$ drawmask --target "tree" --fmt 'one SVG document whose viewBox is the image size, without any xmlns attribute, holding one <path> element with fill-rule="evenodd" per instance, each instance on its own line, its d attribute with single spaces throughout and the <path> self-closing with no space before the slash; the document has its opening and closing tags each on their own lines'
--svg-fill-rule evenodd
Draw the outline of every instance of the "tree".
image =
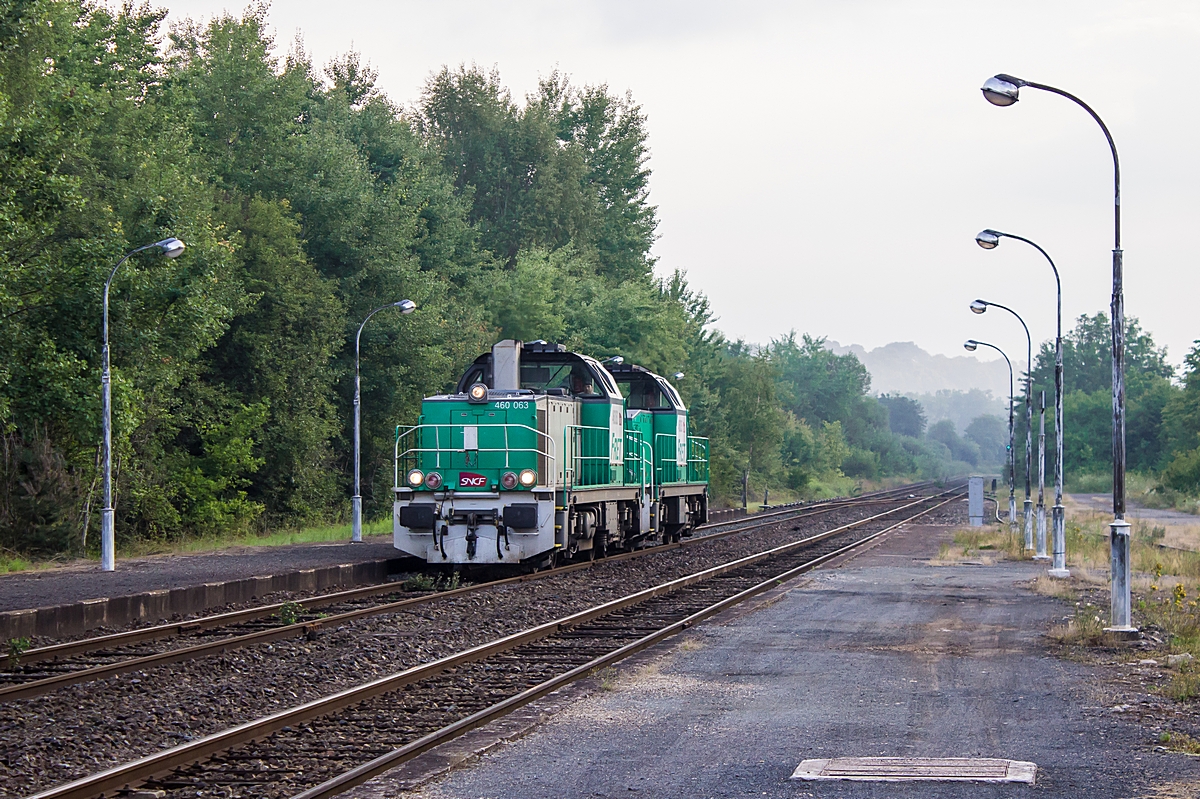
<svg viewBox="0 0 1200 799">
<path fill-rule="evenodd" d="M 965 431 L 965 437 L 977 445 L 980 452 L 981 464 L 1004 464 L 1007 460 L 1008 435 L 1006 422 L 998 416 L 990 415 L 980 415 L 971 421 Z"/>
<path fill-rule="evenodd" d="M 930 440 L 943 444 L 947 448 L 954 459 L 973 465 L 978 464 L 980 457 L 980 450 L 977 444 L 971 440 L 965 440 L 959 436 L 951 420 L 943 420 L 936 423 L 929 429 L 928 436 Z"/>
<path fill-rule="evenodd" d="M 1106 314 L 1101 312 L 1092 316 L 1082 315 L 1077 319 L 1075 327 L 1063 335 L 1064 393 L 1082 391 L 1088 393 L 1107 390 L 1111 392 L 1111 354 L 1112 350 L 1111 325 Z M 1125 333 L 1125 359 L 1127 395 L 1140 393 L 1142 382 L 1155 377 L 1169 379 L 1174 376 L 1174 369 L 1167 361 L 1166 350 L 1156 346 L 1150 334 L 1143 331 L 1137 317 L 1127 317 Z M 1045 390 L 1053 397 L 1055 358 L 1053 341 L 1041 343 L 1032 375 L 1036 390 Z"/>
<path fill-rule="evenodd" d="M 879 401 L 888 410 L 888 420 L 889 428 L 893 433 L 918 438 L 924 434 L 926 425 L 926 417 L 921 403 L 916 400 L 899 395 L 892 395 L 884 394 L 879 397 Z"/>
</svg>

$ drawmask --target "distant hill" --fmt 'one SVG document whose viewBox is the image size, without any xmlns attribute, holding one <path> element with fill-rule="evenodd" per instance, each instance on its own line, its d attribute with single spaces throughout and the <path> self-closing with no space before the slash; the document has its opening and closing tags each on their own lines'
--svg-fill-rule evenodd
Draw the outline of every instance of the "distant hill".
<svg viewBox="0 0 1200 799">
<path fill-rule="evenodd" d="M 969 392 L 972 388 L 990 392 L 994 397 L 1003 398 L 1008 395 L 1009 387 L 1008 369 L 1003 359 L 988 360 L 970 355 L 950 357 L 930 354 L 912 342 L 895 342 L 870 350 L 854 344 L 844 346 L 834 341 L 826 341 L 826 347 L 838 354 L 854 353 L 867 368 L 872 376 L 872 393 L 931 394 L 944 390 Z M 1018 384 L 1025 366 L 1024 362 L 1014 360 L 1013 366 Z"/>
<path fill-rule="evenodd" d="M 951 357 L 930 354 L 912 342 L 894 342 L 868 351 L 860 345 L 842 345 L 834 341 L 826 341 L 826 347 L 838 354 L 854 353 L 867 368 L 872 377 L 872 393 L 876 395 L 887 393 L 909 396 L 922 402 L 929 425 L 950 418 L 961 433 L 972 418 L 985 413 L 1006 417 L 1009 386 L 1009 369 L 1002 358 L 988 361 L 969 355 Z M 1013 361 L 1017 394 L 1022 395 L 1020 376 L 1026 363 Z"/>
</svg>

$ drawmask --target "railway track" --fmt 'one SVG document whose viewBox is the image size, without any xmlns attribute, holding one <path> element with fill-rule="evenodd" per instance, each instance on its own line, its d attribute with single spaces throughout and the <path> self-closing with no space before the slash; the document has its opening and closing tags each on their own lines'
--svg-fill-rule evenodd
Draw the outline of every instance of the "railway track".
<svg viewBox="0 0 1200 799">
<path fill-rule="evenodd" d="M 390 613 L 507 584 L 540 579 L 590 568 L 591 561 L 528 574 L 430 593 L 407 592 L 395 584 L 378 585 L 312 597 L 289 603 L 277 603 L 181 622 L 122 632 L 29 650 L 21 655 L 17 665 L 0 674 L 0 702 L 31 698 L 71 685 L 218 654 L 249 646 L 314 634 L 320 630 L 362 618 Z M 919 484 L 862 496 L 783 508 L 702 526 L 696 535 L 676 543 L 652 547 L 604 558 L 608 562 L 635 558 L 731 536 L 772 524 L 805 519 L 845 509 L 903 501 L 929 485 Z"/>
<path fill-rule="evenodd" d="M 333 796 L 464 732 L 481 725 L 601 667 L 606 666 L 801 573 L 848 552 L 894 528 L 956 500 L 962 493 L 959 486 L 792 542 L 708 568 L 523 631 L 294 707 L 37 794 L 32 799 L 81 799 L 136 789 L 161 790 L 171 797 L 205 795 L 315 798 Z"/>
</svg>

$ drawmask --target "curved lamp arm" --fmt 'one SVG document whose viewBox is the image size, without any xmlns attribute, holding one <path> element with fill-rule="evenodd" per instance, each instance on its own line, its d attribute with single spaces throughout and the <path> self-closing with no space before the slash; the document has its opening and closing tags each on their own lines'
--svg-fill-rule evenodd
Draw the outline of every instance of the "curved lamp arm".
<svg viewBox="0 0 1200 799">
<path fill-rule="evenodd" d="M 1120 175 L 1119 158 L 1114 139 L 1101 117 L 1085 102 L 1073 94 L 1049 85 L 1028 81 L 1006 74 L 999 74 L 985 82 L 981 90 L 988 101 L 996 105 L 1003 106 L 1012 105 L 1019 100 L 1019 89 L 1026 86 L 1056 94 L 1072 101 L 1085 110 L 1099 125 L 1110 147 L 1114 165 L 1115 249 L 1121 250 L 1120 223 Z"/>
</svg>

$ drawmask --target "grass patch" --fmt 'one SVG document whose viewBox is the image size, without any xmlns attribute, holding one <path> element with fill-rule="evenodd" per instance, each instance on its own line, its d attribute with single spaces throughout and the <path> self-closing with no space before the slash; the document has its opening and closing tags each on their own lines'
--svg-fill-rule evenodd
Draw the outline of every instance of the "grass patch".
<svg viewBox="0 0 1200 799">
<path fill-rule="evenodd" d="M 206 552 L 240 546 L 263 546 L 267 547 L 339 541 L 350 541 L 352 529 L 350 524 L 279 530 L 259 535 L 242 535 L 208 536 L 181 541 L 143 540 L 129 543 L 119 548 L 118 557 L 135 557 L 159 554 L 189 554 Z M 373 522 L 363 522 L 363 536 L 388 533 L 392 532 L 391 517 Z"/>
<path fill-rule="evenodd" d="M 437 586 L 437 577 L 433 575 L 422 573 L 418 573 L 411 576 L 400 585 L 404 590 L 411 591 L 433 591 Z"/>
<path fill-rule="evenodd" d="M 0 574 L 24 571 L 34 568 L 33 562 L 14 553 L 0 550 Z"/>
<path fill-rule="evenodd" d="M 1113 484 L 1111 471 L 1096 473 L 1068 474 L 1065 480 L 1064 489 L 1069 493 L 1100 494 L 1111 493 Z M 1126 492 L 1127 498 L 1140 501 L 1141 496 L 1154 490 L 1157 484 L 1157 480 L 1149 475 L 1136 472 L 1126 472 Z"/>
<path fill-rule="evenodd" d="M 1156 477 L 1144 473 L 1128 472 L 1126 476 L 1126 493 L 1127 499 L 1149 508 L 1177 510 L 1193 514 L 1200 514 L 1200 497 L 1174 490 L 1160 484 Z M 1112 477 L 1111 472 L 1068 475 L 1064 488 L 1070 493 L 1101 494 L 1112 493 Z"/>
<path fill-rule="evenodd" d="M 1094 646 L 1105 642 L 1106 636 L 1104 630 L 1105 622 L 1098 609 L 1094 606 L 1088 604 L 1077 607 L 1075 615 L 1064 624 L 1056 626 L 1049 631 L 1048 637 L 1059 644 L 1068 645 Z"/>
<path fill-rule="evenodd" d="M 1006 559 L 1017 560 L 1027 558 L 1028 554 L 1023 551 L 1023 538 L 1019 535 L 1015 535 L 1000 527 L 994 525 L 989 527 L 971 528 L 962 528 L 954 532 L 952 542 L 942 544 L 937 557 L 932 562 L 936 564 L 951 564 L 966 561 L 975 561 L 989 565 L 997 561 Z"/>
<path fill-rule="evenodd" d="M 1158 547 L 1166 534 L 1166 529 L 1160 525 L 1135 519 L 1131 523 L 1131 568 L 1134 573 L 1194 581 L 1200 579 L 1200 553 L 1179 549 Z M 1107 571 L 1110 565 L 1111 549 L 1109 538 L 1109 517 L 1096 514 L 1073 514 L 1065 523 L 1066 547 L 1069 566 L 1085 568 L 1094 571 Z"/>
<path fill-rule="evenodd" d="M 1164 731 L 1159 737 L 1159 743 L 1162 744 L 1172 751 L 1194 755 L 1200 755 L 1200 741 L 1182 732 L 1176 732 Z"/>
<path fill-rule="evenodd" d="M 183 540 L 144 539 L 118 543 L 117 560 L 163 554 L 197 554 L 244 546 L 269 547 L 328 542 L 349 541 L 352 535 L 351 524 L 316 526 L 298 529 L 285 529 L 256 534 L 243 534 L 213 535 Z M 65 555 L 44 561 L 34 560 L 0 548 L 0 574 L 52 568 L 70 563 L 71 559 Z M 392 533 L 391 518 L 363 524 L 363 536 Z M 98 551 L 90 560 L 99 561 Z"/>
<path fill-rule="evenodd" d="M 1067 580 L 1049 577 L 1045 574 L 1040 574 L 1033 582 L 1031 586 L 1034 591 L 1039 594 L 1073 602 L 1077 595 L 1077 588 L 1073 580 Z M 1073 578 L 1078 576 L 1073 574 Z"/>
<path fill-rule="evenodd" d="M 595 672 L 595 676 L 598 677 L 600 690 L 608 692 L 616 690 L 618 685 L 619 675 L 618 670 L 612 666 L 608 666 L 602 668 Z"/>
</svg>

